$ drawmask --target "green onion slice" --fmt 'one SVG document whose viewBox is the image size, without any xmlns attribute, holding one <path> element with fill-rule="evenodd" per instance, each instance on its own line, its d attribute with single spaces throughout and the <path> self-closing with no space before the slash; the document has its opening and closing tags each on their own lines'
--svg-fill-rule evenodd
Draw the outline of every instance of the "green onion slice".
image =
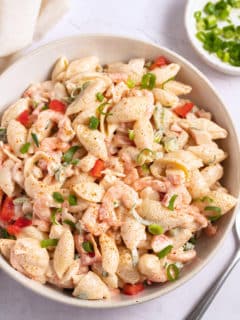
<svg viewBox="0 0 240 320">
<path fill-rule="evenodd" d="M 126 82 L 127 85 L 129 89 L 130 89 L 134 88 L 136 84 L 132 79 L 128 78 L 128 80 Z"/>
<path fill-rule="evenodd" d="M 178 196 L 177 194 L 174 194 L 171 198 L 168 205 L 168 209 L 172 211 L 174 210 L 174 205 L 175 201 Z"/>
<path fill-rule="evenodd" d="M 99 91 L 96 95 L 96 99 L 100 102 L 102 102 L 104 99 L 104 97 L 102 93 L 100 92 Z"/>
<path fill-rule="evenodd" d="M 64 199 L 62 195 L 60 194 L 62 193 L 57 192 L 53 192 L 52 196 L 55 201 L 59 203 L 63 203 L 64 201 Z"/>
<path fill-rule="evenodd" d="M 178 279 L 179 275 L 179 268 L 175 265 L 177 264 L 169 264 L 167 268 L 167 277 L 169 281 L 174 281 Z"/>
<path fill-rule="evenodd" d="M 31 144 L 28 142 L 29 143 L 25 143 L 20 149 L 20 152 L 23 154 L 27 153 Z"/>
<path fill-rule="evenodd" d="M 112 113 L 104 112 L 103 110 L 105 106 L 109 104 L 108 102 L 103 102 L 105 103 L 100 104 L 97 109 L 97 110 L 99 113 L 100 114 L 108 116 L 112 115 Z"/>
<path fill-rule="evenodd" d="M 31 133 L 32 138 L 36 146 L 39 147 L 39 143 L 37 135 L 35 133 Z"/>
<path fill-rule="evenodd" d="M 149 157 L 154 155 L 154 152 L 150 149 L 146 148 L 142 150 L 141 150 L 137 157 L 136 161 L 139 165 L 143 165 L 147 161 Z M 152 162 L 152 158 L 151 161 L 149 158 L 150 162 Z"/>
<path fill-rule="evenodd" d="M 65 152 L 67 153 L 64 153 L 62 159 L 63 157 L 63 161 L 67 163 L 71 163 L 73 157 L 76 152 L 76 151 L 80 149 L 80 147 L 76 145 L 77 146 L 73 146 L 68 149 L 69 150 Z"/>
<path fill-rule="evenodd" d="M 75 228 L 75 223 L 72 221 L 68 219 L 66 219 L 62 222 L 68 225 L 73 228 Z"/>
<path fill-rule="evenodd" d="M 144 74 L 141 81 L 141 88 L 143 89 L 147 89 L 151 90 L 155 87 L 156 79 L 156 75 L 152 73 L 149 72 L 149 73 Z"/>
<path fill-rule="evenodd" d="M 128 132 L 128 136 L 131 141 L 133 141 L 135 137 L 135 135 L 134 130 L 130 130 L 129 128 Z"/>
<path fill-rule="evenodd" d="M 146 163 L 144 163 L 141 167 L 142 170 L 144 174 L 149 174 L 150 172 L 149 165 Z"/>
<path fill-rule="evenodd" d="M 80 159 L 73 159 L 71 162 L 72 165 L 77 165 L 79 163 Z"/>
<path fill-rule="evenodd" d="M 58 242 L 58 239 L 45 239 L 43 240 L 42 241 L 41 239 L 40 244 L 42 248 L 46 248 L 52 246 L 56 246 Z"/>
<path fill-rule="evenodd" d="M 212 206 L 207 206 L 203 209 L 206 211 L 213 211 L 217 213 L 216 215 L 212 216 L 208 216 L 207 218 L 212 222 L 214 222 L 218 220 L 221 216 L 221 209 L 220 207 Z"/>
<path fill-rule="evenodd" d="M 48 110 L 49 109 L 48 105 L 45 104 L 41 109 L 41 111 Z"/>
<path fill-rule="evenodd" d="M 77 197 L 75 195 L 71 194 L 68 196 L 68 199 L 69 205 L 73 206 L 77 205 Z"/>
<path fill-rule="evenodd" d="M 148 230 L 151 234 L 156 235 L 160 235 L 164 232 L 163 227 L 157 224 L 152 224 L 148 226 Z"/>
<path fill-rule="evenodd" d="M 99 119 L 97 117 L 93 116 L 91 116 L 89 120 L 89 128 L 93 130 L 97 129 L 99 125 Z"/>
<path fill-rule="evenodd" d="M 51 215 L 50 220 L 52 224 L 57 225 L 58 225 L 58 221 L 56 219 L 57 208 L 54 208 L 51 213 Z"/>
<path fill-rule="evenodd" d="M 89 241 L 84 241 L 82 244 L 82 248 L 88 253 L 93 253 L 94 251 L 94 249 L 92 243 Z"/>
<path fill-rule="evenodd" d="M 161 259 L 168 255 L 171 251 L 173 247 L 172 245 L 169 245 L 156 254 L 157 255 L 159 259 Z"/>
<path fill-rule="evenodd" d="M 214 200 L 208 196 L 205 196 L 201 198 L 200 201 L 203 202 L 208 201 L 206 202 L 212 203 Z"/>
</svg>

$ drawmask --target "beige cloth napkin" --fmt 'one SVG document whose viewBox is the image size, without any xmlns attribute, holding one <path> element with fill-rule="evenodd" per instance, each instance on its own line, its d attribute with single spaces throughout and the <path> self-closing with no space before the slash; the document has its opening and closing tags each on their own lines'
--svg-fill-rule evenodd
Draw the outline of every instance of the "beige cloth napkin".
<svg viewBox="0 0 240 320">
<path fill-rule="evenodd" d="M 47 31 L 55 25 L 69 9 L 70 0 L 0 0 L 0 68 L 0 73 L 12 62 L 17 58 L 21 56 L 21 49 L 25 48 L 33 42 L 33 41 L 41 39 Z"/>
</svg>

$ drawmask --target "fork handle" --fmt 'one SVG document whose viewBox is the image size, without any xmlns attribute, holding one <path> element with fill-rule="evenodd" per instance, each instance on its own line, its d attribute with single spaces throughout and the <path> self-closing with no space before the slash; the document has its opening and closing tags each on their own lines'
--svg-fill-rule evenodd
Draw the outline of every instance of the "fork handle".
<svg viewBox="0 0 240 320">
<path fill-rule="evenodd" d="M 240 259 L 240 250 L 238 250 L 235 254 L 234 258 L 230 264 L 226 269 L 219 277 L 210 288 L 206 294 L 204 294 L 204 296 L 195 306 L 189 315 L 187 316 L 185 320 L 200 320 L 205 313 L 209 306 L 212 302 L 215 297 L 229 275 L 232 270 L 239 261 Z"/>
</svg>

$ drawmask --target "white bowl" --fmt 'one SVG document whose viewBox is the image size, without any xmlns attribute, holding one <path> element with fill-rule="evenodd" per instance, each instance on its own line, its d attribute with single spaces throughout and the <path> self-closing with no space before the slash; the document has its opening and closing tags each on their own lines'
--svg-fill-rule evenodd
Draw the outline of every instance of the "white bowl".
<svg viewBox="0 0 240 320">
<path fill-rule="evenodd" d="M 230 156 L 225 163 L 225 167 L 224 184 L 234 196 L 238 197 L 240 186 L 240 180 L 239 145 L 237 135 L 226 108 L 214 88 L 204 75 L 182 57 L 167 49 L 141 41 L 123 37 L 103 35 L 82 35 L 63 39 L 44 46 L 36 50 L 19 60 L 8 68 L 0 77 L 0 83 L 1 111 L 5 108 L 22 94 L 25 88 L 31 83 L 35 81 L 42 81 L 47 78 L 54 63 L 59 56 L 64 55 L 70 59 L 74 59 L 85 56 L 92 55 L 98 55 L 103 64 L 114 61 L 127 61 L 131 58 L 136 57 L 144 57 L 151 59 L 160 55 L 166 56 L 168 60 L 178 63 L 181 67 L 179 79 L 193 87 L 193 90 L 190 96 L 196 103 L 213 113 L 215 121 L 228 130 L 229 134 L 227 139 L 222 142 L 221 146 L 227 151 Z M 188 280 L 206 265 L 209 260 L 222 245 L 223 240 L 233 224 L 236 209 L 222 218 L 219 222 L 219 231 L 214 238 L 208 238 L 202 237 L 197 246 L 198 258 L 184 268 L 178 281 L 161 285 L 155 285 L 149 287 L 137 296 L 131 296 L 119 295 L 109 301 L 92 301 L 80 300 L 73 297 L 65 291 L 63 292 L 48 285 L 42 285 L 34 281 L 27 278 L 15 270 L 0 256 L 0 264 L 1 268 L 17 281 L 37 293 L 54 300 L 71 305 L 92 308 L 111 308 L 125 306 L 143 302 L 160 296 L 174 289 Z"/>
<path fill-rule="evenodd" d="M 196 27 L 196 22 L 194 17 L 194 13 L 199 10 L 202 11 L 205 5 L 210 0 L 188 0 L 186 5 L 185 12 L 185 26 L 188 37 L 193 47 L 200 57 L 209 65 L 215 69 L 226 74 L 234 75 L 236 76 L 240 75 L 240 67 L 235 67 L 227 63 L 222 62 L 215 54 L 211 54 L 204 49 L 203 50 L 202 43 L 196 37 L 197 30 Z"/>
</svg>

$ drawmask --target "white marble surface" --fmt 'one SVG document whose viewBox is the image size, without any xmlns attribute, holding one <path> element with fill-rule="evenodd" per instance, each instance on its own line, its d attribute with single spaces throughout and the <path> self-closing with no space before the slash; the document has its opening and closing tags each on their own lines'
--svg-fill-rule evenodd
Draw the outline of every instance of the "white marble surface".
<svg viewBox="0 0 240 320">
<path fill-rule="evenodd" d="M 82 33 L 109 33 L 127 35 L 164 45 L 182 55 L 204 72 L 217 88 L 225 101 L 239 131 L 240 127 L 239 98 L 240 78 L 231 77 L 219 73 L 211 69 L 200 60 L 191 47 L 187 39 L 183 24 L 184 9 L 186 0 L 123 0 L 119 1 L 103 0 L 72 0 L 71 10 L 59 24 L 47 34 L 41 42 L 33 44 L 32 48 L 64 36 Z M 123 309 L 109 310 L 85 310 L 58 304 L 36 295 L 15 282 L 2 272 L 0 272 L 0 319 L 13 320 L 29 320 L 33 319 L 40 320 L 90 319 L 88 320 L 157 319 L 180 320 L 184 319 L 192 307 L 229 262 L 234 251 L 235 243 L 233 234 L 229 234 L 223 246 L 207 267 L 186 284 L 165 296 L 143 304 Z M 221 320 L 240 320 L 240 307 L 239 303 L 240 291 L 239 280 L 240 264 L 235 269 L 209 309 L 203 319 L 208 320 L 216 319 Z"/>
</svg>

